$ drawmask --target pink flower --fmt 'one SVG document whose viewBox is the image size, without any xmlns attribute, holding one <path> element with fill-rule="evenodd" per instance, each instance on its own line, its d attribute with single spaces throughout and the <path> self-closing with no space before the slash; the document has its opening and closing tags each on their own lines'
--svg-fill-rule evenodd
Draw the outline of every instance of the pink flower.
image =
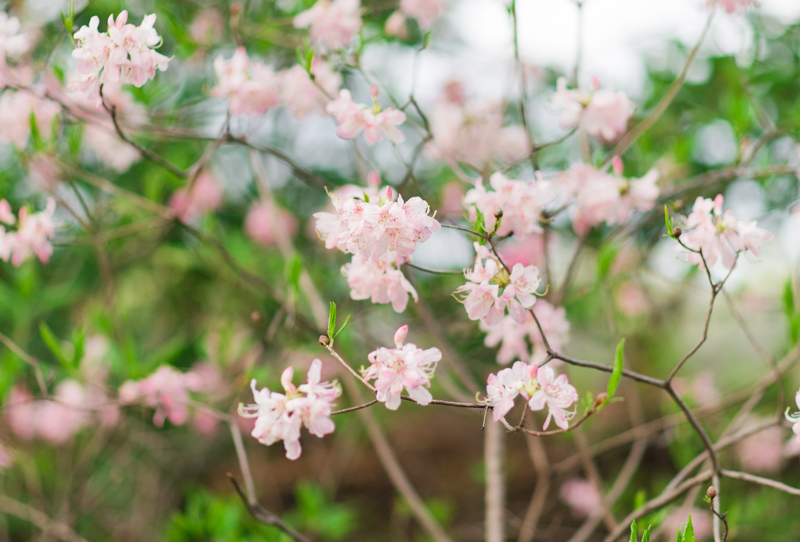
<svg viewBox="0 0 800 542">
<path fill-rule="evenodd" d="M 271 67 L 261 62 L 251 62 L 244 47 L 238 47 L 230 61 L 223 60 L 222 56 L 217 56 L 214 62 L 214 67 L 218 80 L 217 85 L 211 89 L 211 95 L 223 99 L 229 99 L 229 112 L 234 115 L 258 115 L 263 114 L 280 103 L 281 97 L 281 81 L 279 75 L 273 72 Z"/>
<path fill-rule="evenodd" d="M 32 440 L 35 436 L 54 444 L 64 444 L 91 421 L 91 402 L 88 394 L 81 384 L 73 380 L 65 380 L 55 387 L 52 400 L 33 401 L 31 395 L 23 386 L 14 387 L 5 406 L 5 418 L 11 429 L 21 440 Z"/>
<path fill-rule="evenodd" d="M 101 84 L 113 83 L 131 84 L 140 87 L 150 79 L 154 78 L 156 69 L 166 71 L 170 59 L 154 50 L 162 41 L 154 28 L 156 14 L 145 15 L 140 26 L 127 24 L 127 11 L 122 11 L 115 20 L 113 15 L 109 16 L 107 33 L 99 33 L 99 17 L 92 17 L 88 26 L 83 26 L 73 36 L 77 43 L 77 47 L 71 55 L 78 60 L 77 73 L 69 82 L 68 88 L 71 92 L 80 91 L 100 105 L 99 88 Z"/>
<path fill-rule="evenodd" d="M 471 222 L 477 220 L 479 211 L 483 216 L 484 228 L 488 231 L 493 231 L 497 221 L 495 213 L 498 208 L 503 212 L 501 223 L 496 232 L 497 236 L 505 236 L 511 233 L 519 237 L 541 232 L 540 215 L 543 208 L 555 199 L 555 192 L 549 182 L 544 180 L 539 173 L 536 180 L 529 183 L 517 180 L 509 180 L 501 173 L 494 173 L 490 179 L 491 190 L 485 189 L 480 179 L 475 187 L 467 192 L 464 198 L 464 204 L 469 213 Z"/>
<path fill-rule="evenodd" d="M 595 82 L 595 87 L 591 94 L 581 90 L 571 90 L 566 87 L 566 78 L 559 78 L 557 85 L 557 92 L 553 95 L 552 104 L 562 108 L 560 123 L 563 128 L 570 129 L 579 126 L 589 134 L 605 141 L 614 141 L 627 130 L 627 123 L 635 108 L 632 103 L 623 92 L 610 89 L 598 89 L 599 83 Z"/>
<path fill-rule="evenodd" d="M 796 436 L 797 434 L 796 440 L 799 445 L 800 443 L 800 412 L 796 412 L 790 415 L 787 407 L 787 411 L 785 415 L 788 421 L 793 424 L 792 430 Z M 795 396 L 796 404 L 800 410 L 800 391 L 798 391 Z"/>
<path fill-rule="evenodd" d="M 533 411 L 542 410 L 546 405 L 548 409 L 548 414 L 542 429 L 546 431 L 552 417 L 561 429 L 568 429 L 568 414 L 565 409 L 576 403 L 579 398 L 576 389 L 568 383 L 567 375 L 563 374 L 556 377 L 554 371 L 549 367 L 540 367 L 538 373 L 538 381 L 539 387 L 532 395 L 528 402 L 529 408 Z"/>
<path fill-rule="evenodd" d="M 0 259 L 6 261 L 10 258 L 13 265 L 17 267 L 34 254 L 41 262 L 47 264 L 53 252 L 53 248 L 50 242 L 54 234 L 55 227 L 52 218 L 55 208 L 55 200 L 48 197 L 46 209 L 38 213 L 28 214 L 27 208 L 22 208 L 19 213 L 19 218 L 16 224 L 18 229 L 13 232 L 6 232 L 4 227 L 0 226 Z"/>
<path fill-rule="evenodd" d="M 351 298 L 357 300 L 370 299 L 372 303 L 384 304 L 391 303 L 393 309 L 400 314 L 406 309 L 409 295 L 418 300 L 417 292 L 399 269 L 392 253 L 388 253 L 376 262 L 367 260 L 358 255 L 353 256 L 351 263 L 346 264 L 342 269 L 342 274 L 346 277 L 350 291 Z"/>
<path fill-rule="evenodd" d="M 430 388 L 430 379 L 433 378 L 437 363 L 442 357 L 441 352 L 436 348 L 423 350 L 410 343 L 402 345 L 408 330 L 408 326 L 402 326 L 395 334 L 395 348 L 389 348 L 381 347 L 369 354 L 370 367 L 365 370 L 363 374 L 365 380 L 375 379 L 376 397 L 378 401 L 384 402 L 387 408 L 391 410 L 397 410 L 401 402 L 401 394 L 404 388 L 410 397 L 420 405 L 428 405 L 432 399 L 430 392 L 425 388 Z"/>
<path fill-rule="evenodd" d="M 329 50 L 339 50 L 349 45 L 361 27 L 360 7 L 359 0 L 317 0 L 313 7 L 295 16 L 294 23 L 295 28 L 310 28 L 310 35 L 312 40 Z"/>
<path fill-rule="evenodd" d="M 406 16 L 403 12 L 398 10 L 392 13 L 387 20 L 385 24 L 384 31 L 388 36 L 397 37 L 404 40 L 408 38 L 408 30 L 406 24 Z"/>
<path fill-rule="evenodd" d="M 748 7 L 753 6 L 758 6 L 758 2 L 755 0 L 707 0 L 707 6 L 712 7 L 719 4 L 727 13 L 732 14 L 739 10 L 743 10 Z"/>
<path fill-rule="evenodd" d="M 301 456 L 300 429 L 303 424 L 313 434 L 320 438 L 335 431 L 335 423 L 330 419 L 335 399 L 341 395 L 341 389 L 338 383 L 320 383 L 322 362 L 316 358 L 312 363 L 307 376 L 307 383 L 297 387 L 292 384 L 293 368 L 288 366 L 281 375 L 281 382 L 286 393 L 271 392 L 267 387 L 257 391 L 255 378 L 250 382 L 256 404 L 238 407 L 240 416 L 257 419 L 251 435 L 263 444 L 268 445 L 283 440 L 286 451 L 286 458 L 293 460 Z"/>
<path fill-rule="evenodd" d="M 366 142 L 371 146 L 382 140 L 384 135 L 395 143 L 399 143 L 405 140 L 405 135 L 396 127 L 405 122 L 406 118 L 404 113 L 390 107 L 383 111 L 376 102 L 374 107 L 370 109 L 363 105 L 355 103 L 352 99 L 350 92 L 346 89 L 341 89 L 339 98 L 327 104 L 326 110 L 334 116 L 339 124 L 336 134 L 343 139 L 354 139 L 364 130 Z"/>
<path fill-rule="evenodd" d="M 223 193 L 215 177 L 206 170 L 198 175 L 190 193 L 186 187 L 174 192 L 170 200 L 170 207 L 175 211 L 178 218 L 185 223 L 193 222 L 205 214 L 218 208 L 222 204 Z"/>
<path fill-rule="evenodd" d="M 602 498 L 594 485 L 589 481 L 584 479 L 574 478 L 564 482 L 561 486 L 559 492 L 560 497 L 571 509 L 572 513 L 575 517 L 582 518 L 588 517 L 597 511 L 602 505 Z"/>
<path fill-rule="evenodd" d="M 61 107 L 55 102 L 38 96 L 32 92 L 25 90 L 16 91 L 6 90 L 0 97 L 0 141 L 13 143 L 19 148 L 25 148 L 31 133 L 31 118 L 33 117 L 39 137 L 46 140 L 51 139 L 53 131 L 53 123 L 56 117 L 61 112 Z"/>
<path fill-rule="evenodd" d="M 552 417 L 560 428 L 565 429 L 569 427 L 568 420 L 573 414 L 565 410 L 578 401 L 577 391 L 568 382 L 566 375 L 556 376 L 550 367 L 537 367 L 534 363 L 528 364 L 518 360 L 512 367 L 503 369 L 496 374 L 490 374 L 487 380 L 487 404 L 493 406 L 493 420 L 497 421 L 504 417 L 514 406 L 514 399 L 521 394 L 527 401 L 527 406 L 533 411 L 538 411 L 548 407 L 548 415 L 542 428 L 546 430 Z"/>
<path fill-rule="evenodd" d="M 244 232 L 250 238 L 265 247 L 276 245 L 280 236 L 291 238 L 297 232 L 297 221 L 291 213 L 277 206 L 269 200 L 262 200 L 252 204 L 249 209 L 244 222 Z"/>
<path fill-rule="evenodd" d="M 780 470 L 783 457 L 783 430 L 779 427 L 770 427 L 737 443 L 735 449 L 743 469 L 748 472 L 765 473 L 773 473 Z"/>
<path fill-rule="evenodd" d="M 481 329 L 488 333 L 483 343 L 488 347 L 492 348 L 500 345 L 497 355 L 497 361 L 501 364 L 507 364 L 515 359 L 537 364 L 543 362 L 547 355 L 538 327 L 530 313 L 526 313 L 524 324 L 520 324 L 508 315 L 495 325 L 491 326 L 481 323 Z M 561 307 L 555 308 L 544 300 L 540 300 L 534 305 L 533 310 L 542 326 L 551 348 L 557 351 L 562 351 L 568 340 L 570 325 L 565 316 L 565 309 Z M 534 351 L 531 354 L 531 345 Z"/>
<path fill-rule="evenodd" d="M 283 73 L 283 84 L 281 92 L 282 101 L 295 117 L 302 118 L 313 112 L 324 113 L 326 106 L 330 100 L 329 96 L 337 94 L 342 83 L 342 77 L 339 73 L 332 71 L 328 63 L 315 57 L 312 61 L 310 70 L 314 78 L 314 82 L 303 67 L 297 64 Z"/>
<path fill-rule="evenodd" d="M 222 16 L 218 10 L 211 8 L 206 8 L 201 11 L 193 20 L 189 27 L 189 34 L 196 43 L 208 46 L 212 46 L 224 30 Z"/>
<path fill-rule="evenodd" d="M 447 0 L 400 0 L 400 9 L 408 16 L 417 20 L 421 29 L 425 31 L 431 28 L 433 21 L 441 15 L 447 9 Z"/>
<path fill-rule="evenodd" d="M 192 372 L 183 373 L 167 365 L 163 365 L 147 378 L 137 381 L 127 381 L 119 388 L 119 400 L 121 404 L 140 403 L 156 409 L 153 421 L 155 425 L 159 427 L 163 426 L 165 420 L 169 420 L 174 425 L 183 425 L 189 418 L 189 391 L 201 391 L 203 387 L 202 382 L 196 373 Z"/>
<path fill-rule="evenodd" d="M 20 32 L 21 27 L 20 22 L 16 17 L 12 17 L 4 12 L 0 12 L 0 89 L 4 85 L 4 81 L 7 70 L 7 60 L 12 59 L 17 59 L 29 51 L 31 47 L 30 39 L 28 35 Z"/>
<path fill-rule="evenodd" d="M 772 239 L 772 234 L 756 227 L 756 221 L 744 221 L 733 218 L 730 208 L 722 212 L 723 197 L 720 193 L 714 200 L 698 197 L 689 216 L 684 221 L 685 230 L 679 239 L 689 250 L 680 245 L 676 246 L 677 251 L 686 254 L 687 262 L 694 265 L 702 263 L 704 258 L 709 268 L 713 266 L 721 256 L 724 267 L 731 268 L 735 261 L 736 254 L 743 252 L 753 258 L 758 258 L 761 249 Z"/>
</svg>

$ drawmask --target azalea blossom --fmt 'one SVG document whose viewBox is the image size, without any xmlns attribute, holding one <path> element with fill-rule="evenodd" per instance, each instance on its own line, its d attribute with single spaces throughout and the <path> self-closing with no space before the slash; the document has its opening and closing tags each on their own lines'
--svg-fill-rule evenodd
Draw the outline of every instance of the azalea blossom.
<svg viewBox="0 0 800 542">
<path fill-rule="evenodd" d="M 553 105 L 561 108 L 560 125 L 566 129 L 572 129 L 578 126 L 592 136 L 600 138 L 605 141 L 614 141 L 626 131 L 628 120 L 633 113 L 635 108 L 633 104 L 622 91 L 615 91 L 609 88 L 600 89 L 597 81 L 593 81 L 593 88 L 591 93 L 577 89 L 568 89 L 566 79 L 562 77 L 557 80 L 557 90 L 552 99 Z"/>
<path fill-rule="evenodd" d="M 548 414 L 543 426 L 543 431 L 547 429 L 552 418 L 561 429 L 569 428 L 568 420 L 574 414 L 565 410 L 578 401 L 578 394 L 574 387 L 569 384 L 567 377 L 563 374 L 556 377 L 552 367 L 537 367 L 534 363 L 528 364 L 518 360 L 509 368 L 505 368 L 495 374 L 490 374 L 487 380 L 487 397 L 485 402 L 493 408 L 493 419 L 498 422 L 513 408 L 515 398 L 520 394 L 527 402 L 527 406 L 534 412 L 548 408 Z"/>
<path fill-rule="evenodd" d="M 203 383 L 198 374 L 192 371 L 183 373 L 168 365 L 162 365 L 152 374 L 144 379 L 136 381 L 128 380 L 119 388 L 119 400 L 121 404 L 140 403 L 156 409 L 152 423 L 161 428 L 165 420 L 169 420 L 173 425 L 183 425 L 189 419 L 189 393 L 193 391 L 202 391 Z"/>
<path fill-rule="evenodd" d="M 489 182 L 491 188 L 487 190 L 479 178 L 474 189 L 469 189 L 464 198 L 464 204 L 468 211 L 470 220 L 474 222 L 478 219 L 478 212 L 482 215 L 484 229 L 489 232 L 494 231 L 498 219 L 495 215 L 497 209 L 502 210 L 502 220 L 495 234 L 502 237 L 512 233 L 516 236 L 523 237 L 533 233 L 541 233 L 540 215 L 543 208 L 554 200 L 556 194 L 550 182 L 543 179 L 541 173 L 537 172 L 536 179 L 531 182 L 508 179 L 500 172 L 491 175 Z"/>
<path fill-rule="evenodd" d="M 205 214 L 218 208 L 222 204 L 223 193 L 215 176 L 207 171 L 203 171 L 196 178 L 192 187 L 185 187 L 174 192 L 170 199 L 170 207 L 175 211 L 176 215 L 182 222 L 187 223 L 195 221 Z"/>
<path fill-rule="evenodd" d="M 281 237 L 291 238 L 297 230 L 298 225 L 295 217 L 288 211 L 275 205 L 271 200 L 265 199 L 252 204 L 249 209 L 244 222 L 244 232 L 250 238 L 261 245 L 266 247 L 276 245 Z"/>
<path fill-rule="evenodd" d="M 370 366 L 362 373 L 366 381 L 375 379 L 376 399 L 384 403 L 389 410 L 397 410 L 401 402 L 401 395 L 404 388 L 410 397 L 420 405 L 428 405 L 433 398 L 428 390 L 438 362 L 443 356 L 438 348 L 423 350 L 412 344 L 403 344 L 408 332 L 408 325 L 399 327 L 394 336 L 395 348 L 381 347 L 369 354 Z"/>
<path fill-rule="evenodd" d="M 281 83 L 279 75 L 275 73 L 271 67 L 264 63 L 250 60 L 244 47 L 238 47 L 230 61 L 225 61 L 221 55 L 215 58 L 214 67 L 218 82 L 210 91 L 212 96 L 229 100 L 229 112 L 234 115 L 259 115 L 278 105 L 281 99 Z"/>
<path fill-rule="evenodd" d="M 723 197 L 720 193 L 714 200 L 698 197 L 693 206 L 692 213 L 683 221 L 684 229 L 679 240 L 686 248 L 680 244 L 675 247 L 677 251 L 685 254 L 688 264 L 697 265 L 705 261 L 710 269 L 720 258 L 724 266 L 730 269 L 736 260 L 736 255 L 743 252 L 753 258 L 758 258 L 761 248 L 767 245 L 772 238 L 772 234 L 757 227 L 757 221 L 738 220 L 734 218 L 730 209 L 723 210 Z"/>
<path fill-rule="evenodd" d="M 547 353 L 538 327 L 531 313 L 526 313 L 524 324 L 517 323 L 511 316 L 506 316 L 493 326 L 489 326 L 481 321 L 480 328 L 487 333 L 484 342 L 486 346 L 492 348 L 500 346 L 497 355 L 497 362 L 501 364 L 507 364 L 516 359 L 531 363 L 539 364 L 546 359 Z M 568 341 L 570 325 L 565 316 L 565 309 L 561 307 L 554 307 L 545 300 L 539 300 L 532 308 L 537 317 L 551 348 L 556 351 L 561 351 Z"/>
<path fill-rule="evenodd" d="M 311 63 L 310 71 L 311 76 L 302 66 L 296 65 L 283 73 L 281 96 L 282 101 L 295 117 L 302 118 L 313 112 L 324 113 L 326 106 L 330 101 L 329 96 L 337 95 L 342 83 L 342 76 L 338 73 L 333 71 L 328 63 L 314 56 Z"/>
<path fill-rule="evenodd" d="M 311 8 L 298 14 L 294 19 L 295 28 L 310 28 L 310 34 L 311 40 L 329 50 L 339 50 L 348 46 L 361 28 L 362 23 L 360 13 L 360 5 L 359 0 L 318 0 Z"/>
<path fill-rule="evenodd" d="M 99 33 L 99 18 L 95 16 L 91 18 L 88 26 L 81 27 L 73 36 L 78 46 L 71 54 L 77 59 L 77 75 L 70 80 L 67 90 L 83 92 L 87 97 L 96 101 L 100 105 L 99 91 L 100 85 L 122 83 L 141 87 L 149 80 L 154 78 L 156 69 L 163 71 L 167 69 L 170 59 L 154 50 L 163 41 L 154 28 L 156 14 L 146 15 L 139 26 L 127 23 L 128 11 L 123 11 L 115 18 L 109 15 L 107 32 Z"/>
<path fill-rule="evenodd" d="M 40 212 L 29 214 L 27 208 L 22 208 L 19 212 L 18 219 L 15 219 L 6 200 L 0 201 L 2 212 L 1 221 L 7 224 L 16 226 L 16 231 L 6 231 L 4 227 L 0 225 L 0 258 L 7 262 L 10 258 L 12 264 L 17 267 L 34 254 L 42 263 L 48 263 L 53 251 L 50 241 L 54 235 L 55 227 L 52 218 L 56 206 L 54 198 L 48 198 L 46 208 Z"/>
<path fill-rule="evenodd" d="M 421 29 L 424 31 L 430 30 L 434 20 L 440 16 L 446 9 L 448 4 L 447 0 L 400 0 L 400 9 L 409 17 L 416 19 Z"/>
<path fill-rule="evenodd" d="M 581 518 L 585 518 L 591 515 L 602 506 L 602 497 L 597 490 L 594 484 L 585 479 L 573 478 L 564 482 L 559 489 L 559 496 L 571 509 L 572 514 L 576 517 Z"/>
<path fill-rule="evenodd" d="M 29 51 L 31 47 L 30 39 L 28 35 L 20 32 L 21 26 L 19 19 L 9 15 L 5 12 L 0 12 L 0 89 L 5 85 L 7 66 L 8 59 L 17 59 Z"/>
<path fill-rule="evenodd" d="M 62 109 L 56 102 L 39 96 L 28 90 L 13 91 L 9 89 L 4 91 L 0 97 L 0 142 L 10 142 L 20 149 L 25 148 L 31 135 L 32 118 L 40 139 L 51 140 L 53 132 L 53 122 Z"/>
<path fill-rule="evenodd" d="M 251 435 L 264 445 L 269 445 L 283 440 L 287 458 L 293 460 L 301 456 L 300 430 L 303 425 L 313 434 L 320 438 L 335 431 L 335 424 L 331 419 L 332 409 L 335 399 L 341 395 L 341 386 L 336 382 L 321 382 L 322 360 L 314 359 L 308 372 L 306 384 L 296 387 L 292 382 L 294 370 L 291 366 L 286 368 L 281 375 L 281 381 L 285 394 L 270 391 L 267 387 L 257 391 L 255 378 L 250 382 L 256 404 L 238 407 L 240 416 L 257 419 Z"/>
<path fill-rule="evenodd" d="M 536 266 L 524 266 L 519 263 L 515 264 L 510 273 L 505 268 L 489 251 L 486 247 L 477 243 L 474 244 L 477 253 L 476 260 L 471 271 L 464 272 L 467 283 L 457 289 L 455 293 L 460 294 L 468 316 L 472 320 L 480 320 L 487 326 L 493 326 L 499 323 L 505 314 L 506 308 L 514 320 L 522 325 L 526 319 L 527 309 L 532 308 L 536 301 L 535 293 L 541 283 Z"/>
<path fill-rule="evenodd" d="M 352 139 L 356 137 L 363 131 L 365 135 L 365 139 L 369 145 L 373 145 L 382 140 L 385 136 L 397 144 L 405 140 L 405 136 L 398 127 L 406 121 L 406 114 L 391 107 L 384 110 L 378 105 L 377 100 L 371 109 L 364 105 L 355 103 L 352 99 L 350 92 L 346 89 L 341 89 L 339 98 L 328 103 L 326 110 L 335 117 L 339 125 L 336 132 L 338 136 L 344 139 Z M 376 96 L 378 92 L 374 92 L 372 96 Z"/>
<path fill-rule="evenodd" d="M 394 310 L 399 313 L 404 312 L 407 306 L 409 295 L 417 302 L 418 296 L 416 291 L 399 268 L 394 252 L 388 252 L 377 261 L 364 260 L 360 255 L 354 255 L 351 262 L 342 267 L 342 273 L 347 279 L 351 298 L 357 300 L 370 299 L 372 303 L 382 304 L 391 303 Z"/>
</svg>

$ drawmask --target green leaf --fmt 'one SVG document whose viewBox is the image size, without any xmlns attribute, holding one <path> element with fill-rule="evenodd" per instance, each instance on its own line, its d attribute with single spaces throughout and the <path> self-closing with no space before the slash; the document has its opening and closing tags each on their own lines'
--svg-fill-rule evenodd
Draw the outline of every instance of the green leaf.
<svg viewBox="0 0 800 542">
<path fill-rule="evenodd" d="M 331 301 L 330 304 L 328 327 L 327 335 L 330 341 L 330 346 L 333 346 L 335 336 L 336 316 L 336 307 L 335 303 Z"/>
<path fill-rule="evenodd" d="M 631 531 L 629 542 L 638 542 L 637 537 L 637 525 L 635 520 L 634 519 L 630 527 Z"/>
<path fill-rule="evenodd" d="M 689 515 L 687 523 L 686 528 L 683 534 L 682 542 L 696 542 L 695 539 L 693 528 L 691 515 Z"/>
<path fill-rule="evenodd" d="M 64 353 L 59 341 L 55 335 L 45 322 L 41 320 L 39 328 L 41 336 L 46 345 L 56 358 L 61 365 L 68 369 L 72 369 L 73 367 L 68 358 Z"/>
<path fill-rule="evenodd" d="M 294 253 L 286 262 L 284 270 L 285 279 L 289 286 L 296 290 L 299 284 L 299 280 L 302 270 L 302 261 L 298 254 Z"/>
<path fill-rule="evenodd" d="M 348 324 L 351 317 L 351 315 L 348 315 L 345 321 L 340 328 L 336 331 L 334 335 L 334 339 L 345 329 Z"/>
<path fill-rule="evenodd" d="M 653 526 L 651 525 L 650 524 L 644 533 L 642 540 L 642 542 L 649 542 L 651 527 Z"/>
<path fill-rule="evenodd" d="M 77 368 L 82 360 L 85 352 L 84 346 L 85 342 L 85 333 L 82 327 L 79 327 L 73 335 L 72 343 L 74 352 L 73 357 L 72 366 Z"/>
<path fill-rule="evenodd" d="M 602 280 L 607 277 L 612 266 L 620 249 L 619 245 L 611 243 L 604 243 L 598 252 L 597 261 L 599 279 Z"/>
<path fill-rule="evenodd" d="M 605 403 L 607 403 L 613 398 L 621 378 L 623 369 L 623 358 L 625 338 L 622 338 L 619 342 L 617 346 L 612 372 L 607 385 L 607 397 Z"/>
<path fill-rule="evenodd" d="M 673 232 L 673 223 L 668 211 L 667 205 L 664 206 L 665 220 L 667 230 L 667 234 L 671 237 L 673 237 L 672 230 Z"/>
</svg>

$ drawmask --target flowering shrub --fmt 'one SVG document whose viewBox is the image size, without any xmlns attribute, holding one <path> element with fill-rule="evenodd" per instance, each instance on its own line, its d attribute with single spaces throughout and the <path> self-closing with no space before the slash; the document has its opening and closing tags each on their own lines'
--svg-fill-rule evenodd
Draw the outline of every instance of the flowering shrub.
<svg viewBox="0 0 800 542">
<path fill-rule="evenodd" d="M 593 0 L 576 2 L 578 17 L 543 32 L 534 25 L 552 22 L 536 3 L 411 0 L 362 4 L 357 0 L 155 3 L 150 14 L 115 2 L 68 7 L 61 20 L 35 2 L 12 2 L 0 14 L 0 400 L 0 511 L 8 540 L 55 537 L 67 540 L 386 540 L 640 540 L 678 534 L 678 541 L 785 540 L 800 527 L 788 499 L 799 496 L 800 412 L 797 372 L 800 332 L 800 216 L 797 21 L 779 9 L 749 0 L 709 0 L 684 9 L 664 4 L 663 15 L 678 13 L 688 47 L 649 51 L 642 68 L 626 69 L 633 52 L 605 54 L 583 28 L 625 33 L 627 11 L 622 0 L 599 26 Z M 554 54 L 574 23 L 578 39 L 571 67 Z M 531 44 L 543 35 L 549 42 L 537 57 Z M 746 29 L 733 49 L 729 28 Z M 380 346 L 393 329 L 395 346 Z M 764 520 L 781 527 L 764 534 Z M 486 47 L 493 34 L 503 46 Z"/>
</svg>

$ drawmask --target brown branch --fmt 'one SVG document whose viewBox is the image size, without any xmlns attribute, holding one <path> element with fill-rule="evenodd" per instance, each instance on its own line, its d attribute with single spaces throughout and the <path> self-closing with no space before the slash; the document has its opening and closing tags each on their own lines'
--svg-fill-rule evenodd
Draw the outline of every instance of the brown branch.
<svg viewBox="0 0 800 542">
<path fill-rule="evenodd" d="M 256 519 L 265 524 L 273 526 L 279 529 L 284 533 L 297 542 L 310 542 L 312 541 L 288 525 L 279 517 L 266 509 L 258 503 L 249 501 L 238 482 L 232 474 L 228 473 L 227 475 L 240 498 L 252 516 Z"/>
<path fill-rule="evenodd" d="M 732 471 L 723 469 L 720 473 L 723 477 L 741 480 L 773 488 L 796 496 L 800 496 L 800 489 L 782 483 L 777 481 L 744 472 Z"/>
<path fill-rule="evenodd" d="M 35 525 L 43 531 L 46 538 L 50 538 L 46 535 L 53 535 L 66 542 L 88 542 L 84 538 L 79 535 L 70 527 L 66 524 L 54 521 L 42 512 L 30 506 L 12 499 L 4 495 L 0 495 L 0 511 L 4 512 L 29 522 Z"/>
</svg>

